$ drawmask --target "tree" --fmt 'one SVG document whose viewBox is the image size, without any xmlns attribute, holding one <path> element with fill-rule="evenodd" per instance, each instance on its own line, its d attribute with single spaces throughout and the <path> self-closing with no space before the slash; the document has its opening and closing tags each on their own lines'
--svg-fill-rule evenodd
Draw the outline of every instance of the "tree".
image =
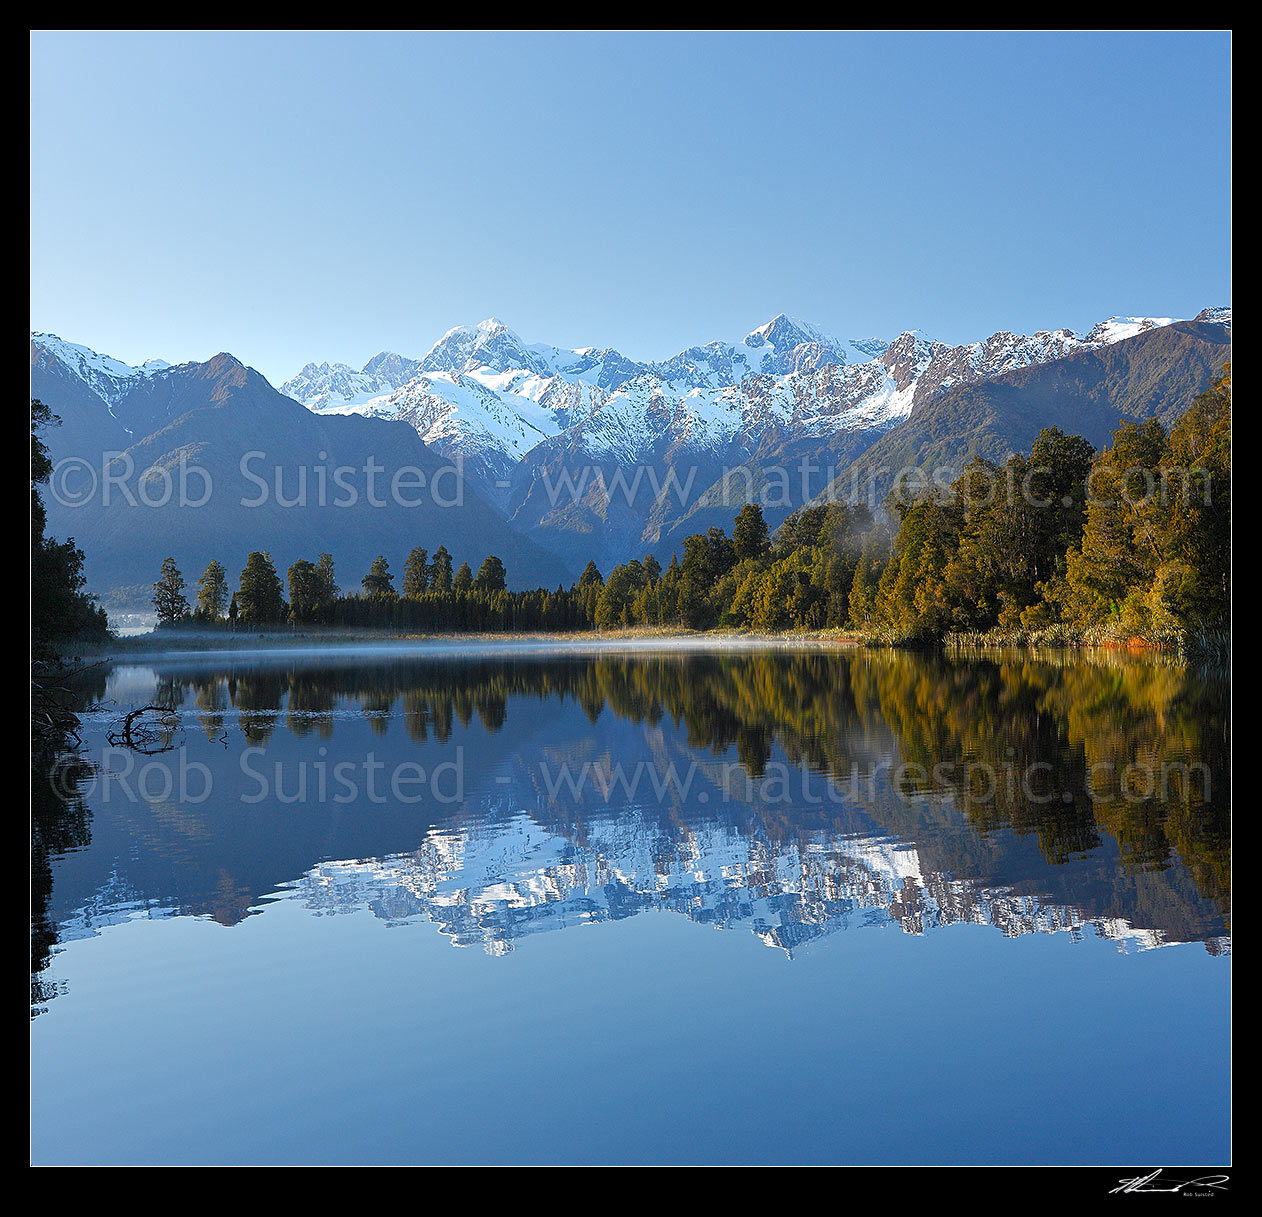
<svg viewBox="0 0 1262 1217">
<path fill-rule="evenodd" d="M 453 585 L 455 592 L 466 593 L 471 590 L 473 583 L 473 577 L 471 569 L 465 561 L 456 572 Z"/>
<path fill-rule="evenodd" d="M 1090 474 L 1090 491 L 1085 525 L 1079 544 L 1068 553 L 1065 578 L 1055 591 L 1064 621 L 1080 626 L 1116 623 L 1140 633 L 1146 626 L 1140 600 L 1151 584 L 1163 558 L 1156 523 L 1157 494 L 1153 492 L 1160 482 L 1160 470 L 1168 450 L 1168 438 L 1160 422 L 1154 419 L 1141 426 L 1127 421 L 1114 433 L 1112 446 L 1099 454 Z"/>
<path fill-rule="evenodd" d="M 484 560 L 474 581 L 475 586 L 481 591 L 486 592 L 506 590 L 506 573 L 504 565 L 499 557 L 492 555 Z"/>
<path fill-rule="evenodd" d="M 1158 422 L 1124 424 L 1114 435 L 1112 446 L 1099 455 L 1090 475 L 1090 497 L 1080 543 L 1068 552 L 1065 574 L 1047 589 L 1065 621 L 1077 625 L 1103 625 L 1142 635 L 1180 633 L 1190 630 L 1230 627 L 1231 392 L 1229 363 L 1220 378 L 1176 421 L 1168 436 Z"/>
<path fill-rule="evenodd" d="M 768 529 L 760 507 L 755 504 L 746 504 L 741 510 L 735 519 L 733 541 L 737 560 L 762 558 L 769 549 Z"/>
<path fill-rule="evenodd" d="M 699 587 L 708 590 L 736 563 L 736 553 L 731 539 L 719 527 L 710 527 L 705 534 L 693 534 L 684 539 L 683 575 L 692 578 Z"/>
<path fill-rule="evenodd" d="M 434 591 L 443 592 L 448 592 L 452 589 L 453 571 L 453 565 L 451 556 L 444 546 L 440 545 L 436 551 L 431 569 L 431 577 L 430 586 Z"/>
<path fill-rule="evenodd" d="M 297 622 L 327 622 L 332 616 L 338 593 L 332 556 L 323 552 L 315 564 L 301 559 L 289 568 L 288 575 L 291 608 L 290 615 Z"/>
<path fill-rule="evenodd" d="M 873 609 L 874 596 L 873 577 L 873 560 L 871 534 L 867 534 L 864 539 L 858 563 L 855 568 L 848 600 L 848 612 L 850 624 L 858 628 L 862 628 L 868 625 Z"/>
<path fill-rule="evenodd" d="M 636 560 L 614 567 L 605 583 L 595 605 L 594 619 L 597 626 L 602 629 L 636 624 L 634 605 L 635 599 L 648 583 L 641 563 Z"/>
<path fill-rule="evenodd" d="M 911 503 L 898 505 L 902 518 L 891 557 L 880 578 L 875 603 L 874 622 L 911 636 L 928 637 L 941 634 L 953 624 L 951 590 L 943 577 L 947 564 L 958 548 L 961 523 L 965 513 L 957 501 L 946 502 L 937 493 Z"/>
<path fill-rule="evenodd" d="M 374 560 L 368 573 L 362 578 L 362 584 L 365 594 L 371 597 L 394 597 L 396 593 L 392 585 L 393 581 L 393 575 L 389 573 L 388 563 L 383 555 L 378 555 Z"/>
<path fill-rule="evenodd" d="M 427 550 L 421 547 L 415 547 L 411 551 L 405 565 L 401 594 L 405 597 L 416 598 L 429 589 L 430 573 Z"/>
<path fill-rule="evenodd" d="M 310 561 L 303 559 L 294 563 L 288 570 L 288 584 L 291 616 L 298 622 L 310 622 L 315 620 L 321 606 L 321 580 L 319 568 Z"/>
<path fill-rule="evenodd" d="M 46 512 L 38 487 L 52 476 L 53 464 L 39 432 L 61 421 L 40 401 L 35 399 L 31 404 L 31 620 L 33 657 L 39 660 L 52 660 L 55 656 L 54 641 L 81 635 L 105 635 L 109 629 L 105 613 L 85 591 L 84 555 L 71 538 L 61 543 L 45 536 Z"/>
<path fill-rule="evenodd" d="M 223 616 L 228 606 L 229 598 L 226 570 L 218 561 L 212 559 L 199 580 L 195 616 L 202 620 L 216 622 Z"/>
<path fill-rule="evenodd" d="M 251 624 L 283 622 L 288 610 L 284 601 L 282 585 L 271 557 L 266 551 L 255 551 L 248 555 L 246 566 L 240 577 L 237 598 L 240 619 Z"/>
<path fill-rule="evenodd" d="M 1164 480 L 1166 499 L 1162 525 L 1165 538 L 1165 564 L 1158 574 L 1171 589 L 1171 609 L 1184 625 L 1195 628 L 1229 628 L 1231 611 L 1231 381 L 1229 362 L 1220 377 L 1176 422 L 1170 433 L 1170 457 Z"/>
<path fill-rule="evenodd" d="M 160 623 L 171 624 L 188 617 L 190 612 L 188 603 L 184 594 L 185 582 L 172 557 L 168 557 L 163 561 L 159 580 L 154 584 L 152 602 L 157 613 Z"/>
<path fill-rule="evenodd" d="M 319 555 L 317 563 L 319 606 L 319 617 L 323 620 L 332 614 L 334 604 L 340 594 L 336 578 L 334 562 L 331 554 L 326 552 Z"/>
</svg>

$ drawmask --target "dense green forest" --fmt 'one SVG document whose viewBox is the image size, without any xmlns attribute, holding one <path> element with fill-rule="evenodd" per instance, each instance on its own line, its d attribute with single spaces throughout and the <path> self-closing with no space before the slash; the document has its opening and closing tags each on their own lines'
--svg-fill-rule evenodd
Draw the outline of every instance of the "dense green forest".
<svg viewBox="0 0 1262 1217">
<path fill-rule="evenodd" d="M 737 515 L 730 535 L 718 526 L 688 537 L 665 569 L 651 553 L 601 573 L 592 562 L 571 587 L 510 592 L 502 559 L 488 555 L 475 574 L 466 562 L 456 569 L 446 548 L 411 548 L 399 578 L 379 555 L 352 596 L 340 592 L 332 554 L 292 564 L 284 583 L 266 551 L 252 552 L 232 594 L 223 565 L 213 561 L 201 577 L 191 606 L 182 575 L 167 558 L 152 599 L 162 622 L 262 626 L 282 623 L 444 632 L 604 630 L 635 627 L 853 631 L 876 641 L 919 642 L 952 636 L 1137 637 L 1162 643 L 1230 628 L 1230 368 L 1167 432 L 1159 421 L 1124 424 L 1103 452 L 1055 427 L 1040 432 L 1029 453 L 1013 455 L 1002 465 L 977 456 L 951 484 L 893 493 L 883 521 L 864 507 L 829 502 L 798 510 L 771 537 L 758 505 L 748 504 Z"/>
</svg>

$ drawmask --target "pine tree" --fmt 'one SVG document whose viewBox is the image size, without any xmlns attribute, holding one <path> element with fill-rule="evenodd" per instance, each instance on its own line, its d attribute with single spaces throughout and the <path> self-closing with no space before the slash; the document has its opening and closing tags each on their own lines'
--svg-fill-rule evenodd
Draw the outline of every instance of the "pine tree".
<svg viewBox="0 0 1262 1217">
<path fill-rule="evenodd" d="M 317 564 L 318 590 L 318 601 L 317 620 L 326 621 L 332 616 L 335 603 L 339 595 L 339 590 L 336 579 L 334 561 L 331 554 L 326 552 L 319 554 Z"/>
<path fill-rule="evenodd" d="M 412 598 L 418 597 L 428 591 L 430 580 L 430 570 L 427 550 L 421 547 L 415 547 L 411 551 L 405 565 L 403 582 L 401 592 L 402 596 Z"/>
<path fill-rule="evenodd" d="M 473 583 L 480 591 L 489 592 L 505 590 L 506 586 L 506 573 L 504 565 L 500 558 L 493 555 L 487 557 L 483 562 Z"/>
<path fill-rule="evenodd" d="M 304 559 L 294 563 L 288 570 L 288 580 L 290 607 L 290 612 L 293 619 L 300 622 L 310 622 L 316 620 L 321 606 L 321 579 L 318 567 L 309 561 Z"/>
<path fill-rule="evenodd" d="M 762 558 L 770 548 L 769 544 L 768 529 L 761 508 L 755 504 L 746 504 L 735 518 L 733 541 L 737 560 Z"/>
<path fill-rule="evenodd" d="M 164 624 L 171 624 L 187 618 L 190 612 L 188 603 L 184 594 L 185 582 L 172 557 L 168 557 L 163 561 L 160 578 L 153 586 L 152 602 L 160 622 Z"/>
<path fill-rule="evenodd" d="M 228 606 L 229 598 L 226 570 L 218 561 L 212 559 L 199 581 L 198 587 L 196 616 L 201 620 L 216 622 L 223 616 Z"/>
<path fill-rule="evenodd" d="M 453 571 L 453 564 L 451 556 L 445 547 L 441 545 L 436 549 L 431 570 L 430 586 L 434 591 L 443 592 L 448 592 L 452 589 Z"/>
<path fill-rule="evenodd" d="M 282 585 L 271 557 L 266 551 L 256 551 L 249 554 L 246 566 L 242 572 L 236 597 L 240 618 L 249 624 L 276 623 L 283 621 L 288 611 L 284 601 Z"/>
</svg>

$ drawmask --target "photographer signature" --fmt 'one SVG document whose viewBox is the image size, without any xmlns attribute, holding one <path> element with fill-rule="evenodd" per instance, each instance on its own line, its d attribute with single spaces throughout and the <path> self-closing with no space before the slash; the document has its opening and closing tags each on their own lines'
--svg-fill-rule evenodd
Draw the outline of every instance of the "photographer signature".
<svg viewBox="0 0 1262 1217">
<path fill-rule="evenodd" d="M 1150 1186 L 1163 1175 L 1160 1168 L 1145 1176 L 1121 1180 L 1118 1187 L 1110 1189 L 1109 1194 L 1128 1193 L 1176 1193 L 1192 1188 L 1225 1190 L 1229 1175 L 1206 1175 L 1188 1180 L 1163 1179 L 1160 1185 Z"/>
</svg>

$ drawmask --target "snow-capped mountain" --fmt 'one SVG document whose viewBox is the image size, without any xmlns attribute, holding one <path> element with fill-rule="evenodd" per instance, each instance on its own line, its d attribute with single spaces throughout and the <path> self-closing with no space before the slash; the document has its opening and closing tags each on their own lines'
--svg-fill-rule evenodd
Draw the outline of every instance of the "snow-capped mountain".
<svg viewBox="0 0 1262 1217">
<path fill-rule="evenodd" d="M 910 330 L 887 342 L 877 338 L 841 340 L 804 321 L 781 314 L 734 343 L 716 342 L 689 348 L 662 362 L 637 364 L 611 349 L 566 349 L 526 343 L 497 318 L 447 331 L 419 361 L 382 352 L 358 372 L 343 364 L 309 364 L 280 390 L 317 412 L 351 412 L 409 421 L 426 442 L 503 488 L 514 469 L 540 444 L 542 460 L 560 450 L 572 457 L 637 463 L 657 459 L 666 451 L 752 452 L 771 430 L 785 436 L 827 436 L 845 432 L 882 432 L 908 416 L 917 400 L 959 384 L 989 379 L 1022 367 L 1058 359 L 1071 352 L 1118 342 L 1172 322 L 1171 318 L 1109 318 L 1081 337 L 1066 329 L 1021 335 L 1001 331 L 977 342 L 952 347 Z"/>
<path fill-rule="evenodd" d="M 930 451 L 937 465 L 1026 449 L 1042 426 L 1056 425 L 1101 445 L 1124 417 L 1175 418 L 1230 360 L 1230 308 L 1208 309 L 1186 323 L 1163 317 L 1111 317 L 1079 335 L 1066 328 L 1025 335 L 1005 332 L 953 347 L 912 329 L 892 338 L 841 339 L 782 313 L 734 342 L 715 341 L 655 362 L 636 362 L 610 347 L 563 348 L 526 342 L 496 318 L 447 331 L 420 359 L 383 350 L 361 367 L 314 361 L 276 391 L 251 393 L 265 408 L 241 422 L 269 430 L 279 403 L 300 403 L 309 421 L 399 424 L 461 475 L 531 552 L 541 546 L 574 575 L 593 559 L 602 567 L 650 552 L 665 561 L 692 532 L 725 527 L 754 491 L 771 528 L 805 504 L 851 484 L 859 458 L 892 468 L 914 466 Z M 136 367 L 50 334 L 35 333 L 31 343 L 32 390 L 62 418 L 53 449 L 78 455 L 154 447 L 143 442 L 227 393 L 215 361 L 174 366 L 156 358 Z M 224 414 L 199 413 L 204 432 L 188 433 L 189 453 L 207 442 L 217 451 L 246 450 L 245 433 L 221 434 Z M 877 509 L 888 486 L 865 474 L 865 503 Z M 369 430 L 390 452 L 398 431 Z"/>
</svg>

